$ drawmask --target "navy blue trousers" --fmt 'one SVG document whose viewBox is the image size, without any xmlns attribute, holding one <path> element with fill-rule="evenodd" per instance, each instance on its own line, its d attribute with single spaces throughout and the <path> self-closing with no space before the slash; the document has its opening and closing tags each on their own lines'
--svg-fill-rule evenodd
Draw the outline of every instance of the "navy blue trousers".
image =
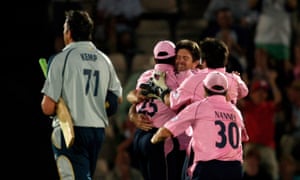
<svg viewBox="0 0 300 180">
<path fill-rule="evenodd" d="M 142 131 L 144 130 L 137 129 L 134 136 L 133 147 L 136 159 L 137 158 L 138 159 L 139 169 L 143 175 L 144 179 L 145 180 L 167 180 L 167 163 L 164 154 L 164 142 L 156 143 L 158 144 L 153 144 L 151 143 L 151 139 L 154 133 L 159 129 L 155 128 L 154 128 L 149 131 Z"/>
<path fill-rule="evenodd" d="M 209 161 L 203 162 L 198 162 L 195 169 L 193 173 L 193 176 L 191 180 L 242 180 L 243 175 L 242 170 L 242 166 L 241 162 L 237 161 L 226 161 L 213 160 Z"/>
</svg>

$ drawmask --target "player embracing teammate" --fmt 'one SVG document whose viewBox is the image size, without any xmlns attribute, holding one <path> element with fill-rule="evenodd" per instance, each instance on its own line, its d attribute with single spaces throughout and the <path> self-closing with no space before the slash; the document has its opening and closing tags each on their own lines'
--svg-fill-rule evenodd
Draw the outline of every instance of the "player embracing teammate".
<svg viewBox="0 0 300 180">
<path fill-rule="evenodd" d="M 185 138 L 188 138 L 187 142 L 189 142 L 190 137 L 184 135 L 174 138 L 169 138 L 165 141 L 154 145 L 149 141 L 158 128 L 162 126 L 167 121 L 176 115 L 160 98 L 155 92 L 165 89 L 176 89 L 183 79 L 193 73 L 190 69 L 195 69 L 199 65 L 200 53 L 200 48 L 196 42 L 189 40 L 181 40 L 176 43 L 176 49 L 174 43 L 168 40 L 162 40 L 157 43 L 154 48 L 154 54 L 155 64 L 154 69 L 151 69 L 143 73 L 138 80 L 136 88 L 128 94 L 127 99 L 134 105 L 130 108 L 129 115 L 130 119 L 137 127 L 135 134 L 134 142 L 135 155 L 139 157 L 140 164 L 139 169 L 141 170 L 145 180 L 158 179 L 166 180 L 167 179 L 179 180 L 181 173 L 182 165 L 185 155 L 185 147 L 181 151 L 181 146 L 186 146 Z M 153 81 L 159 81 L 165 78 L 165 84 L 164 88 L 153 89 Z M 177 55 L 179 52 L 180 56 Z"/>
<path fill-rule="evenodd" d="M 183 178 L 189 178 L 193 179 L 211 177 L 208 179 L 218 179 L 218 177 L 232 177 L 232 179 L 242 179 L 242 148 L 241 143 L 248 139 L 247 133 L 243 123 L 243 119 L 238 109 L 234 108 L 238 99 L 245 97 L 248 93 L 248 88 L 244 81 L 235 73 L 227 73 L 225 68 L 228 58 L 229 52 L 228 48 L 224 42 L 213 38 L 207 38 L 200 42 L 200 47 L 202 51 L 202 63 L 203 69 L 187 78 L 174 90 L 169 93 L 161 93 L 160 95 L 164 102 L 169 105 L 176 113 L 186 112 L 168 121 L 165 125 L 177 121 L 179 125 L 176 127 L 182 128 L 179 132 L 184 132 L 193 137 L 187 150 L 187 154 L 188 160 L 184 166 L 184 173 Z M 225 75 L 227 86 L 220 87 L 216 84 L 220 91 L 223 89 L 222 93 L 217 94 L 223 96 L 229 104 L 222 106 L 217 106 L 218 103 L 222 104 L 223 100 L 219 101 L 215 101 L 216 105 L 211 107 L 211 112 L 218 112 L 218 118 L 207 115 L 207 108 L 196 108 L 197 110 L 188 106 L 192 103 L 207 100 L 207 95 L 214 96 L 215 94 L 208 92 L 204 87 L 204 80 L 210 72 L 217 72 L 220 74 Z M 198 129 L 199 121 L 205 121 L 205 119 L 211 123 L 216 128 L 206 128 L 200 131 Z M 215 171 L 224 165 L 225 163 L 229 170 L 231 166 L 238 173 L 228 174 L 229 171 Z M 191 123 L 190 126 L 184 126 L 180 124 L 186 116 L 192 116 L 194 113 L 194 117 L 190 118 Z M 229 119 L 234 119 L 234 125 L 223 122 L 222 117 Z M 216 145 L 214 146 L 194 145 L 198 143 L 203 144 L 207 141 Z M 167 131 L 170 137 L 177 137 L 171 131 Z M 203 149 L 212 153 L 214 155 L 207 156 Z M 160 141 L 160 138 L 154 138 L 152 142 L 156 143 Z M 205 163 L 199 168 L 198 164 L 204 161 Z M 232 112 L 223 110 L 227 108 L 231 109 Z M 201 169 L 209 167 L 208 170 L 201 171 Z M 210 136 L 211 133 L 215 133 L 216 136 Z M 211 139 L 211 137 L 216 137 L 216 139 Z M 226 152 L 221 148 L 226 148 Z M 202 114 L 207 116 L 199 116 Z M 195 125 L 197 130 L 195 132 Z"/>
</svg>

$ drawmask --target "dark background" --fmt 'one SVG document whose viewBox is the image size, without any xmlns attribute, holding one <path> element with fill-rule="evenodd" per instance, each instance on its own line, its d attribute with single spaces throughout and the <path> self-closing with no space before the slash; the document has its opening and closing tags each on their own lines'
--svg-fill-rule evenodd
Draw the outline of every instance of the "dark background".
<svg viewBox="0 0 300 180">
<path fill-rule="evenodd" d="M 6 2 L 6 5 L 1 7 L 1 32 L 2 36 L 1 40 L 2 44 L 1 56 L 2 66 L 2 78 L 2 98 L 5 102 L 2 106 L 2 123 L 2 149 L 2 172 L 0 177 L 9 177 L 9 179 L 52 180 L 58 179 L 52 153 L 50 140 L 51 130 L 51 123 L 50 119 L 42 114 L 40 107 L 40 103 L 42 98 L 41 90 L 44 81 L 44 77 L 39 65 L 38 61 L 40 57 L 48 58 L 53 52 L 53 38 L 50 25 L 48 21 L 48 1 L 42 1 L 33 2 L 25 1 L 14 1 Z"/>
</svg>

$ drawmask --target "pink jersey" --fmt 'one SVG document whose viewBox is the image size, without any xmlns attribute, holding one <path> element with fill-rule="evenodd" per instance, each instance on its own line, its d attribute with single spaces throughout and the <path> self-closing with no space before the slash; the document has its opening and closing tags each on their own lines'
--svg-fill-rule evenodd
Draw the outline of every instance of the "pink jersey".
<svg viewBox="0 0 300 180">
<path fill-rule="evenodd" d="M 153 123 L 154 126 L 158 128 L 162 126 L 165 122 L 169 120 L 170 118 L 175 116 L 175 112 L 173 111 L 159 99 L 154 99 L 154 98 L 137 104 L 136 108 L 137 112 L 146 114 Z M 175 76 L 174 66 L 166 64 L 156 64 L 153 69 L 145 71 L 140 77 L 137 84 L 136 89 L 139 89 L 140 84 L 148 81 L 154 72 L 155 71 L 161 71 L 166 73 L 166 79 L 165 81 L 167 86 L 171 89 L 175 89 L 179 86 L 178 84 L 176 74 Z"/>
<path fill-rule="evenodd" d="M 178 88 L 181 83 L 189 76 L 194 74 L 194 71 L 190 70 L 187 70 L 185 71 L 176 72 L 176 78 L 179 85 L 177 85 L 179 86 L 175 88 Z"/>
<path fill-rule="evenodd" d="M 209 72 L 216 70 L 221 72 L 225 74 L 228 78 L 228 94 L 230 101 L 234 104 L 236 104 L 237 100 L 246 96 L 247 96 L 248 92 L 248 88 L 245 82 L 237 75 L 233 73 L 229 73 L 225 72 L 225 68 L 221 68 L 215 69 L 206 68 L 199 71 L 193 75 L 188 77 L 182 82 L 178 88 L 170 93 L 170 106 L 174 111 L 178 111 L 183 107 L 198 100 L 202 100 L 204 98 L 205 94 L 203 86 L 203 80 Z"/>
<path fill-rule="evenodd" d="M 190 126 L 193 130 L 191 144 L 195 154 L 194 157 L 194 163 L 198 161 L 206 161 L 213 160 L 230 161 L 237 160 L 243 162 L 242 145 L 242 129 L 244 129 L 244 124 L 240 110 L 233 104 L 227 101 L 225 97 L 221 95 L 214 95 L 197 102 L 190 104 L 164 125 L 165 128 L 169 129 L 172 134 L 176 137 L 183 132 Z"/>
<path fill-rule="evenodd" d="M 168 121 L 176 115 L 176 113 L 160 100 L 152 98 L 146 101 L 140 102 L 142 103 L 137 104 L 136 109 L 138 113 L 141 113 L 146 114 L 153 123 L 154 127 L 158 128 L 161 127 Z M 166 72 L 166 81 L 165 79 L 167 86 L 171 89 L 176 89 L 179 85 L 186 77 L 191 75 L 193 73 L 190 71 L 183 71 L 175 74 L 174 67 L 170 65 L 164 64 L 156 64 L 154 68 L 143 73 L 138 80 L 138 82 L 136 88 L 138 89 L 140 84 L 148 81 L 154 71 L 159 71 Z M 190 137 L 189 137 L 184 134 L 182 134 L 182 135 L 178 137 L 180 145 L 180 149 L 185 150 L 189 143 L 190 139 Z M 173 146 L 173 145 L 170 141 L 172 140 L 167 140 L 165 144 L 165 154 L 167 154 L 172 150 Z"/>
</svg>

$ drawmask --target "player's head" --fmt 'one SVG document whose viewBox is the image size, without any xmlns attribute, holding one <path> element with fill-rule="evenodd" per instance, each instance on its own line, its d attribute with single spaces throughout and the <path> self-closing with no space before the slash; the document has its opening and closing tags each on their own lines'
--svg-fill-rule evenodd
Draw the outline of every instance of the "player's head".
<svg viewBox="0 0 300 180">
<path fill-rule="evenodd" d="M 215 69 L 216 68 L 224 68 L 227 63 L 229 54 L 229 50 L 226 44 L 221 40 L 214 38 L 212 38 L 208 37 L 199 43 L 202 53 L 202 60 L 206 63 L 206 67 Z"/>
<path fill-rule="evenodd" d="M 226 94 L 228 87 L 228 82 L 227 77 L 221 72 L 217 71 L 213 71 L 209 73 L 208 73 L 203 81 L 203 85 L 208 96 L 216 94 L 222 95 L 226 95 Z"/>
<path fill-rule="evenodd" d="M 70 43 L 68 39 L 65 38 L 72 38 L 73 41 L 88 41 L 92 39 L 92 34 L 94 26 L 94 25 L 93 21 L 89 15 L 86 11 L 74 10 L 70 10 L 65 12 L 65 17 L 66 15 L 64 26 L 64 39 L 66 44 Z"/>
<path fill-rule="evenodd" d="M 171 41 L 167 40 L 163 40 L 158 42 L 157 42 L 153 50 L 154 57 L 156 65 L 157 64 L 169 64 L 174 65 L 175 63 L 175 59 L 176 55 L 175 50 L 175 44 Z"/>
<path fill-rule="evenodd" d="M 181 40 L 179 40 L 176 44 L 176 58 L 175 63 L 177 72 L 178 71 L 184 71 L 190 69 L 195 69 L 200 63 L 201 55 L 201 51 L 199 46 L 197 42 L 191 40 L 185 39 Z"/>
</svg>

